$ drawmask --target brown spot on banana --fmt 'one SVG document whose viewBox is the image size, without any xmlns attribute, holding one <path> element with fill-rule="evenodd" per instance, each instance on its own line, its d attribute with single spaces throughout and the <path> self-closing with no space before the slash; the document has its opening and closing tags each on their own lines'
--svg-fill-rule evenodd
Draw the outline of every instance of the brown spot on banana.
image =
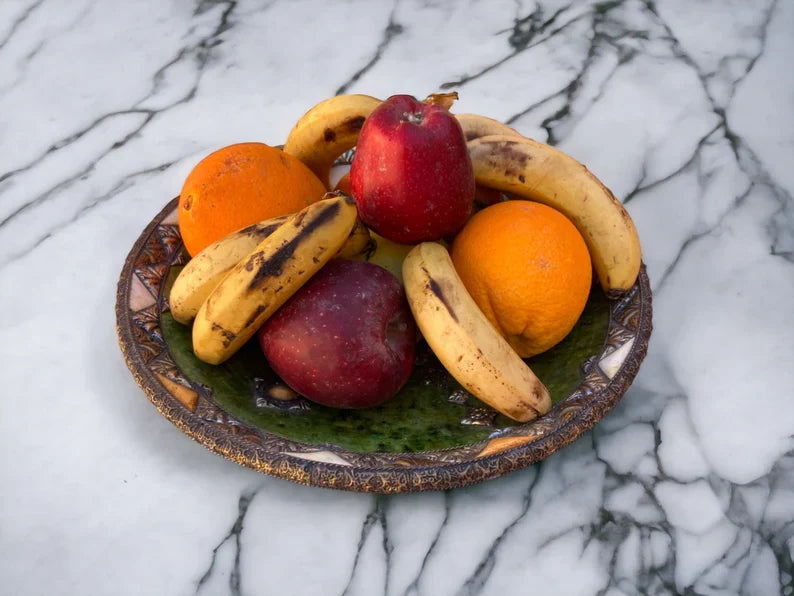
<svg viewBox="0 0 794 596">
<path fill-rule="evenodd" d="M 223 339 L 223 343 L 224 347 L 228 347 L 236 338 L 237 334 L 234 333 L 225 329 L 220 325 L 216 323 L 212 323 L 212 330 L 222 335 Z"/>
<path fill-rule="evenodd" d="M 257 306 L 257 307 L 251 315 L 246 321 L 243 326 L 244 329 L 251 327 L 255 322 L 258 317 L 267 309 L 267 305 L 261 304 Z"/>
<path fill-rule="evenodd" d="M 516 169 L 517 172 L 519 168 L 523 168 L 532 157 L 523 151 L 517 150 L 515 149 L 520 143 L 520 141 L 505 140 L 499 142 L 494 145 L 494 155 L 515 166 L 519 166 Z"/>
<path fill-rule="evenodd" d="M 320 213 L 301 229 L 297 235 L 273 253 L 268 259 L 264 259 L 261 252 L 253 255 L 246 264 L 246 269 L 251 272 L 255 266 L 256 271 L 248 286 L 248 291 L 255 291 L 266 279 L 279 276 L 283 271 L 285 263 L 291 259 L 296 251 L 317 229 L 326 224 L 339 215 L 341 211 L 341 205 L 337 202 L 329 202 Z M 314 262 L 319 262 L 315 255 Z"/>
<path fill-rule="evenodd" d="M 262 222 L 250 225 L 242 229 L 235 233 L 237 235 L 241 235 L 264 238 L 271 234 L 291 216 L 283 216 L 281 217 L 275 218 Z"/>
<path fill-rule="evenodd" d="M 349 118 L 343 122 L 341 126 L 341 130 L 347 134 L 352 134 L 360 132 L 363 125 L 368 114 L 362 114 Z"/>
<path fill-rule="evenodd" d="M 306 216 L 306 212 L 307 211 L 303 210 L 296 215 L 295 215 L 291 222 L 294 227 L 299 227 L 302 225 L 303 221 Z"/>
<path fill-rule="evenodd" d="M 422 267 L 422 270 L 427 277 L 427 289 L 433 294 L 434 294 L 439 301 L 445 308 L 452 319 L 456 322 L 458 322 L 458 317 L 448 300 L 444 292 L 439 284 L 430 274 L 426 267 Z"/>
</svg>

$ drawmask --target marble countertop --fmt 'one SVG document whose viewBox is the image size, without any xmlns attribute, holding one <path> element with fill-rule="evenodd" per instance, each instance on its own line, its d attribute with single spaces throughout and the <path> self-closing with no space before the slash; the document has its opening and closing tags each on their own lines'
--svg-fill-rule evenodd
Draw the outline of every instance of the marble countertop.
<svg viewBox="0 0 794 596">
<path fill-rule="evenodd" d="M 233 0 L 102 2 L 94 0 L 3 0 L 0 7 L 0 352 L 3 379 L 0 425 L 0 594 L 103 594 L 475 595 L 794 594 L 794 115 L 794 3 L 789 1 L 619 0 L 573 3 L 555 0 L 336 2 Z M 214 149 L 243 140 L 282 143 L 295 120 L 312 104 L 338 92 L 425 95 L 438 90 L 457 90 L 459 111 L 482 113 L 509 123 L 523 133 L 556 145 L 586 164 L 622 199 L 638 226 L 654 294 L 654 332 L 643 368 L 621 403 L 588 434 L 537 465 L 467 489 L 385 497 L 298 486 L 233 464 L 193 442 L 157 413 L 134 382 L 117 347 L 114 309 L 116 284 L 125 256 L 145 225 L 179 189 L 191 166 Z"/>
</svg>

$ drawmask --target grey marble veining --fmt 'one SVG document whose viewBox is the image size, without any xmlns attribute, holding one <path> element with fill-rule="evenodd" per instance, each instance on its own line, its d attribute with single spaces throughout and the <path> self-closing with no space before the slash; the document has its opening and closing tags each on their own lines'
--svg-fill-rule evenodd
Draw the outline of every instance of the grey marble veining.
<svg viewBox="0 0 794 596">
<path fill-rule="evenodd" d="M 750 2 L 706 0 L 502 1 L 289 2 L 285 0 L 140 2 L 4 0 L 0 6 L 0 355 L 4 375 L 0 417 L 0 592 L 11 594 L 200 594 L 475 595 L 794 594 L 794 167 L 794 3 L 784 0 Z M 333 93 L 424 94 L 456 89 L 458 111 L 483 113 L 570 153 L 589 167 L 623 200 L 638 227 L 654 292 L 654 335 L 641 373 L 616 409 L 576 443 L 531 468 L 464 490 L 384 497 L 300 487 L 244 469 L 206 452 L 157 414 L 134 383 L 116 346 L 113 307 L 117 277 L 129 247 L 202 156 L 223 145 L 252 139 L 279 145 L 302 112 Z"/>
</svg>

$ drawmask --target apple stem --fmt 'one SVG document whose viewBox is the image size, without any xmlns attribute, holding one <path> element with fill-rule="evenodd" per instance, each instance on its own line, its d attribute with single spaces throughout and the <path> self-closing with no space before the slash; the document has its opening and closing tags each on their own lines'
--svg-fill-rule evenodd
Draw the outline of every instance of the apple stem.
<svg viewBox="0 0 794 596">
<path fill-rule="evenodd" d="M 403 112 L 401 120 L 407 122 L 414 124 L 421 124 L 423 120 L 424 116 L 421 112 Z"/>
<path fill-rule="evenodd" d="M 431 94 L 421 102 L 430 105 L 436 105 L 442 107 L 447 110 L 450 110 L 454 102 L 459 99 L 458 92 L 452 92 L 448 93 L 441 93 Z"/>
</svg>

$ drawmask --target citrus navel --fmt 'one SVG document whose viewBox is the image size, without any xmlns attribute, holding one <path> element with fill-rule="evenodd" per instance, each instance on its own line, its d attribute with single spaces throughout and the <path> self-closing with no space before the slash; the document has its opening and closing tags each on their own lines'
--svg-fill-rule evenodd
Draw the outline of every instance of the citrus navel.
<svg viewBox="0 0 794 596">
<path fill-rule="evenodd" d="M 564 215 L 548 206 L 524 200 L 511 200 L 489 206 L 473 216 L 453 241 L 451 254 L 454 265 L 468 291 L 485 315 L 504 336 L 521 357 L 526 358 L 540 353 L 556 345 L 571 331 L 584 309 L 591 288 L 592 266 L 588 250 L 580 233 Z"/>
<path fill-rule="evenodd" d="M 241 143 L 222 148 L 201 160 L 189 174 L 180 193 L 178 220 L 181 234 L 188 253 L 192 256 L 226 235 L 243 227 L 271 218 L 296 212 L 325 196 L 325 187 L 311 170 L 296 158 L 274 147 L 261 143 Z"/>
</svg>

